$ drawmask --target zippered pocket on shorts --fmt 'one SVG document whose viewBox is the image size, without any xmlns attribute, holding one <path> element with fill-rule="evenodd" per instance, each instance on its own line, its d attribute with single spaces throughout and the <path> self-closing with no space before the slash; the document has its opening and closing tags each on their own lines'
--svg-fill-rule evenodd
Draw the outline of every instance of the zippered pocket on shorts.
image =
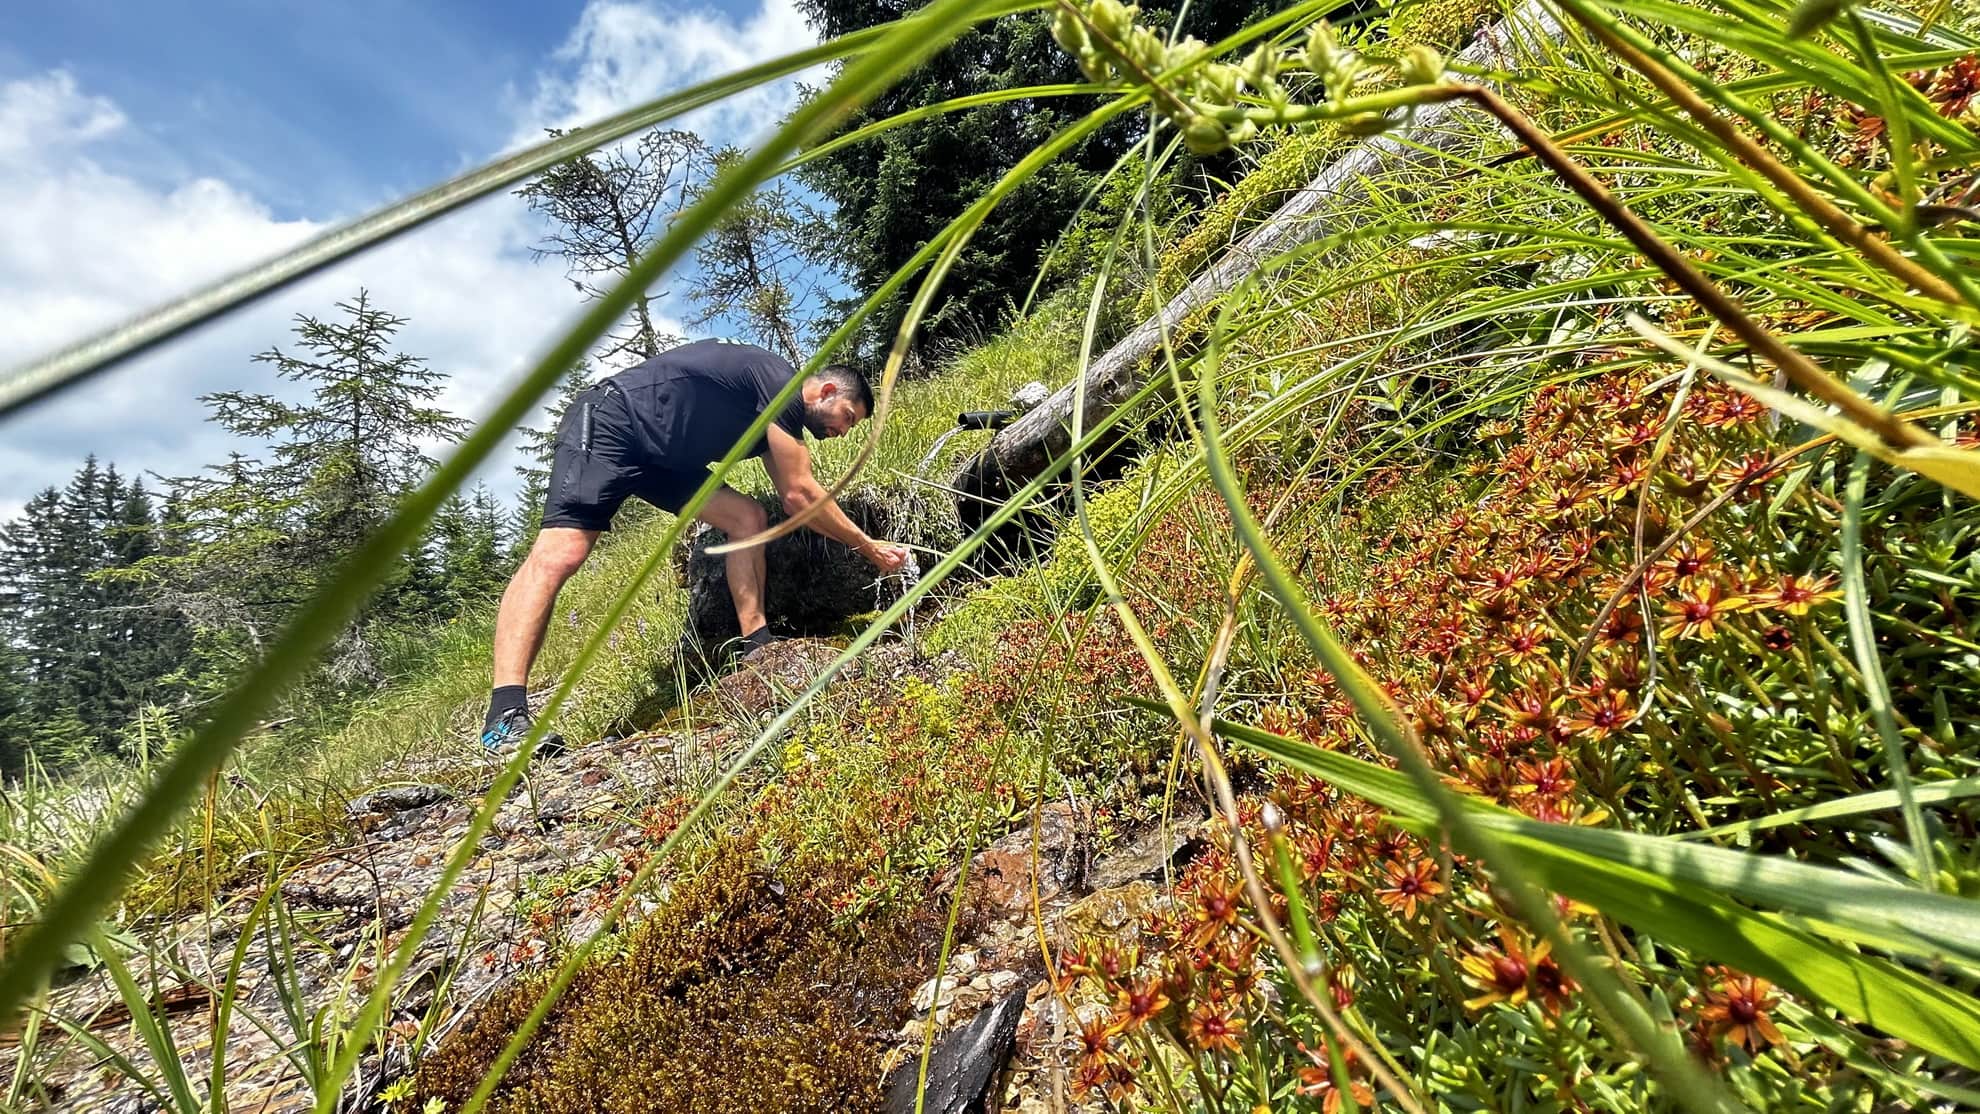
<svg viewBox="0 0 1980 1114">
<path fill-rule="evenodd" d="M 592 425 L 593 413 L 592 404 L 588 401 L 583 404 L 581 416 L 580 447 L 581 452 L 588 453 L 592 434 Z"/>
</svg>

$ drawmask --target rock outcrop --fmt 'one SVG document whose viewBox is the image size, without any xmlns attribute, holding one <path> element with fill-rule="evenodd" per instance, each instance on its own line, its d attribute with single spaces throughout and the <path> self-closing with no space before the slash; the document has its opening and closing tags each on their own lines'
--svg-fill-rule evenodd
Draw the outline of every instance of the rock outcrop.
<svg viewBox="0 0 1980 1114">
<path fill-rule="evenodd" d="M 768 573 L 764 609 L 771 629 L 785 635 L 816 637 L 840 634 L 850 617 L 870 612 L 898 600 L 901 586 L 897 578 L 878 584 L 874 569 L 848 547 L 808 529 L 801 529 L 770 542 L 765 548 Z M 689 595 L 689 626 L 707 653 L 739 635 L 723 556 L 707 553 L 708 548 L 728 540 L 720 530 L 700 526 L 692 539 L 684 573 Z M 922 541 L 900 536 L 911 515 L 876 500 L 848 495 L 839 499 L 840 507 L 871 537 L 900 541 Z M 770 497 L 763 498 L 773 524 L 787 517 Z"/>
</svg>

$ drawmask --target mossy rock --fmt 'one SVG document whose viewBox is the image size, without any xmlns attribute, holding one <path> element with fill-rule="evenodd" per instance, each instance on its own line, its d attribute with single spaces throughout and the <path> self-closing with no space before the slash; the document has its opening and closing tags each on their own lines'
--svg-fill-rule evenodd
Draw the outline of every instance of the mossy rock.
<svg viewBox="0 0 1980 1114">
<path fill-rule="evenodd" d="M 783 635 L 823 637 L 840 633 L 849 617 L 875 610 L 877 573 L 869 563 L 845 545 L 805 528 L 773 540 L 766 548 L 767 576 L 765 611 L 771 629 Z M 689 628 L 705 647 L 714 647 L 740 634 L 728 585 L 725 557 L 708 553 L 709 547 L 728 540 L 721 531 L 704 527 L 692 541 L 684 573 L 689 596 Z M 852 493 L 838 499 L 842 510 L 870 536 L 895 541 L 897 527 L 911 519 L 898 507 L 870 495 Z M 760 496 L 773 524 L 787 518 L 772 496 Z M 889 604 L 899 595 L 900 581 L 893 578 L 884 585 L 879 598 Z"/>
</svg>

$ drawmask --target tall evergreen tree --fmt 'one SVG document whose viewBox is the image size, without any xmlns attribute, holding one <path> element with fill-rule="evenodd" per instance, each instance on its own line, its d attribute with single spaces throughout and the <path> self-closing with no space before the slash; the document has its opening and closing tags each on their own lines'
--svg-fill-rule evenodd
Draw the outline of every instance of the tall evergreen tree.
<svg viewBox="0 0 1980 1114">
<path fill-rule="evenodd" d="M 206 396 L 213 420 L 233 433 L 265 442 L 266 461 L 235 452 L 225 464 L 174 481 L 173 551 L 140 562 L 164 583 L 167 597 L 200 628 L 199 645 L 212 673 L 223 677 L 258 651 L 263 639 L 388 517 L 401 497 L 432 468 L 427 446 L 457 439 L 467 424 L 434 404 L 446 378 L 417 358 L 391 349 L 405 319 L 375 307 L 361 290 L 354 300 L 337 304 L 343 319 L 327 321 L 299 314 L 294 349 L 273 348 L 254 358 L 273 367 L 280 378 L 308 386 L 308 397 L 299 403 L 255 392 L 227 392 Z M 337 674 L 354 680 L 376 676 L 362 631 L 371 622 L 392 617 L 403 604 L 423 613 L 424 585 L 410 584 L 417 566 L 408 560 L 340 644 Z"/>
<path fill-rule="evenodd" d="M 299 404 L 253 392 L 224 392 L 206 396 L 214 421 L 236 434 L 268 440 L 272 462 L 239 479 L 286 510 L 286 563 L 313 585 L 387 518 L 404 492 L 418 483 L 433 465 L 425 446 L 459 439 L 468 424 L 435 404 L 446 377 L 419 358 L 390 350 L 392 339 L 407 320 L 374 307 L 362 289 L 354 300 L 337 304 L 347 319 L 327 322 L 304 314 L 296 317 L 297 350 L 269 349 L 253 359 L 273 366 L 280 378 L 309 386 L 309 398 Z"/>
<path fill-rule="evenodd" d="M 789 183 L 781 180 L 762 187 L 731 208 L 697 246 L 697 268 L 687 292 L 702 311 L 690 323 L 701 326 L 717 320 L 729 320 L 750 340 L 779 352 L 795 366 L 804 364 L 803 345 L 813 338 L 819 317 L 829 304 L 835 260 L 833 224 Z M 716 173 L 742 158 L 739 150 L 726 148 L 714 155 Z"/>
<path fill-rule="evenodd" d="M 429 556 L 445 610 L 451 612 L 491 596 L 503 584 L 510 567 L 504 556 L 502 518 L 494 498 L 484 484 L 477 484 L 470 497 L 450 496 L 435 517 Z"/>
<path fill-rule="evenodd" d="M 68 633 L 57 608 L 66 589 L 59 563 L 62 527 L 62 492 L 51 485 L 28 500 L 20 516 L 7 524 L 0 536 L 0 598 L 9 641 L 20 649 L 18 670 L 23 682 L 24 702 L 20 713 L 28 716 L 50 713 L 61 704 L 64 693 L 59 685 Z"/>
<path fill-rule="evenodd" d="M 1091 97 L 1059 97 L 992 104 L 895 126 L 873 140 L 825 152 L 799 170 L 801 179 L 836 205 L 840 251 L 858 298 L 875 289 L 1039 144 L 1098 105 Z M 995 327 L 1028 290 L 1045 252 L 1072 218 L 1092 184 L 1143 132 L 1140 118 L 1122 117 L 1019 186 L 987 219 L 944 282 L 942 297 L 923 325 L 923 337 L 937 342 L 964 338 Z M 845 130 L 957 97 L 1024 86 L 1084 81 L 1075 63 L 1049 36 L 1049 14 L 1019 13 L 988 21 L 965 34 L 846 122 Z M 800 7 L 821 37 L 833 37 L 892 21 L 920 8 L 919 0 L 800 0 Z M 1189 4 L 1180 30 L 1212 42 L 1243 26 L 1267 6 L 1254 0 Z M 869 326 L 869 345 L 891 344 L 908 302 L 898 296 Z M 1170 14 L 1152 8 L 1141 20 L 1150 26 L 1170 23 Z"/>
<path fill-rule="evenodd" d="M 28 727 L 27 706 L 30 683 L 26 674 L 26 663 L 20 647 L 0 632 L 0 782 L 20 774 L 24 766 L 27 754 L 27 731 Z"/>
<path fill-rule="evenodd" d="M 178 668 L 171 618 L 157 615 L 155 604 L 141 584 L 124 573 L 157 545 L 148 497 L 140 483 L 126 483 L 116 470 L 89 457 L 64 489 L 47 488 L 30 501 L 22 515 L 0 528 L 0 691 L 0 731 L 16 749 L 33 739 L 36 755 L 53 765 L 93 751 L 114 751 L 117 737 L 146 693 L 164 699 L 157 680 Z"/>
<path fill-rule="evenodd" d="M 705 143 L 692 133 L 672 129 L 645 133 L 633 143 L 580 155 L 547 171 L 516 192 L 536 212 L 550 219 L 557 227 L 536 251 L 537 256 L 562 258 L 570 281 L 588 300 L 599 297 L 631 267 L 685 205 L 694 186 L 706 177 L 712 157 Z M 658 327 L 651 305 L 665 293 L 640 292 L 626 327 L 610 335 L 601 356 L 609 363 L 636 363 L 680 342 Z M 560 129 L 549 129 L 552 136 L 566 134 Z"/>
<path fill-rule="evenodd" d="M 126 487 L 106 527 L 107 565 L 97 574 L 106 622 L 104 649 L 108 687 L 105 727 L 114 731 L 131 721 L 145 703 L 164 705 L 172 699 L 177 687 L 166 680 L 179 671 L 191 642 L 183 616 L 162 604 L 137 571 L 142 563 L 162 552 L 161 529 L 150 495 L 140 479 Z"/>
</svg>

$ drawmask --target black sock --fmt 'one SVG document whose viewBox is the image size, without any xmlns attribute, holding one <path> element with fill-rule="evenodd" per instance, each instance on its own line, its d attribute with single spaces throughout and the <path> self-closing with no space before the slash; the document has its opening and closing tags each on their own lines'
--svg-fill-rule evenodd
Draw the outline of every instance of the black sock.
<svg viewBox="0 0 1980 1114">
<path fill-rule="evenodd" d="M 750 649 L 756 649 L 769 644 L 777 640 L 766 623 L 752 632 L 743 636 L 743 640 L 748 644 Z"/>
<path fill-rule="evenodd" d="M 484 721 L 484 731 L 494 725 L 504 714 L 513 709 L 527 707 L 527 691 L 525 685 L 496 686 L 492 691 L 489 709 Z"/>
</svg>

